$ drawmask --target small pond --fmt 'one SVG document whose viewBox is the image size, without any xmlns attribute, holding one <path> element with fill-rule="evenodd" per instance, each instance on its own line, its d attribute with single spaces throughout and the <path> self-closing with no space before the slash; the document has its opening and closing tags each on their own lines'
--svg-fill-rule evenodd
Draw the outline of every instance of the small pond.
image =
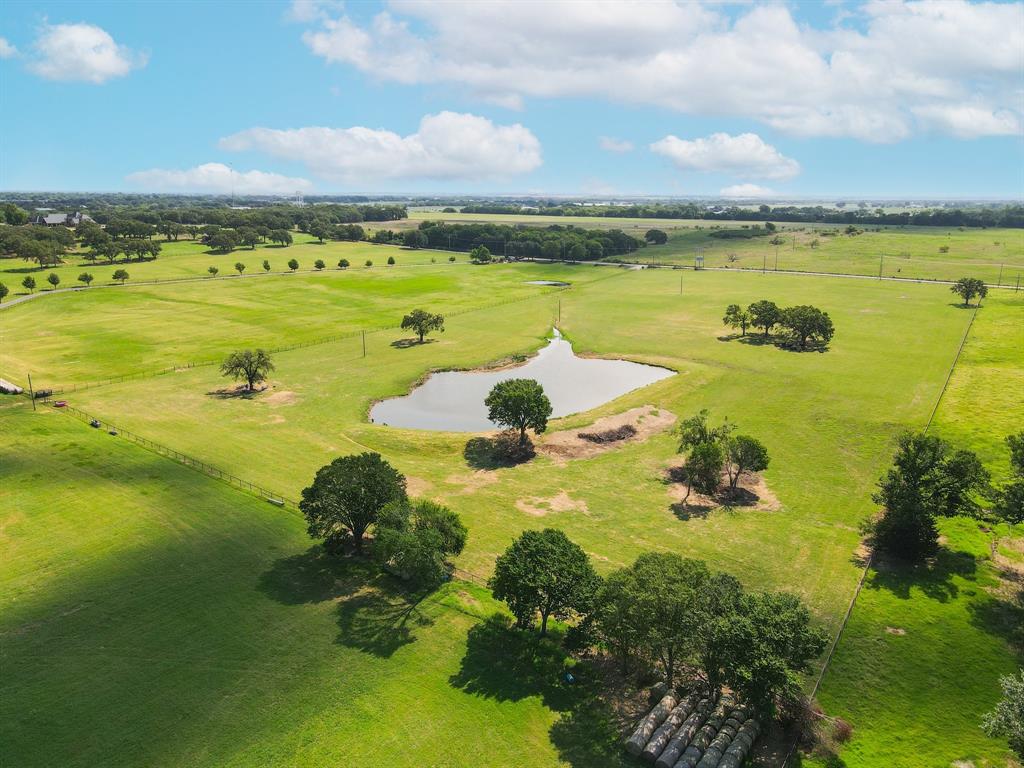
<svg viewBox="0 0 1024 768">
<path fill-rule="evenodd" d="M 547 280 L 534 280 L 530 281 L 526 281 L 526 284 L 531 285 L 544 286 L 567 287 L 571 285 L 571 283 L 561 281 Z"/>
<path fill-rule="evenodd" d="M 530 360 L 521 365 L 500 370 L 458 371 L 435 373 L 406 396 L 388 399 L 374 405 L 369 414 L 375 423 L 398 427 L 439 431 L 486 431 L 497 428 L 488 418 L 484 399 L 497 382 L 514 378 L 531 378 L 540 383 L 551 402 L 555 418 L 592 409 L 631 391 L 674 375 L 669 369 L 621 360 L 580 358 L 575 355 L 570 344 L 555 330 L 555 337 Z"/>
</svg>

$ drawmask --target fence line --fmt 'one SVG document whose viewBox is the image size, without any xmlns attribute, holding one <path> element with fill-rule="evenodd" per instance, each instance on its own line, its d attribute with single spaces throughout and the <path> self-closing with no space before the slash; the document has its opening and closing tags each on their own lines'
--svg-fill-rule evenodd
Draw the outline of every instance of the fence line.
<svg viewBox="0 0 1024 768">
<path fill-rule="evenodd" d="M 874 551 L 870 550 L 859 580 L 840 626 L 831 644 L 827 655 L 810 694 L 810 698 L 814 699 L 818 692 L 823 679 L 854 609 L 856 603 L 873 562 Z M 980 301 L 973 313 L 948 371 L 942 387 L 930 414 L 924 429 L 925 433 L 930 429 L 939 406 L 943 398 L 981 306 Z M 801 734 L 798 730 L 781 767 L 786 768 L 795 752 Z"/>
<path fill-rule="evenodd" d="M 94 382 L 52 386 L 46 385 L 36 386 L 36 391 L 49 393 L 51 395 L 63 395 L 112 385 L 127 381 L 155 377 L 199 367 L 218 365 L 222 362 L 222 358 L 210 358 L 187 362 L 153 370 L 133 373 Z M 374 334 L 400 328 L 400 324 L 384 325 L 321 337 L 267 349 L 266 352 L 273 354 L 338 342 L 359 337 L 363 334 Z M 469 307 L 447 313 L 445 317 L 456 317 L 475 312 L 487 310 L 510 304 L 538 299 L 568 290 L 572 286 L 564 286 L 550 291 L 507 299 L 475 307 Z"/>
<path fill-rule="evenodd" d="M 153 441 L 101 419 L 70 405 L 66 405 L 58 409 L 96 428 L 103 429 L 114 435 L 122 437 L 151 451 L 211 477 L 225 482 L 231 486 L 258 496 L 278 506 L 298 510 L 298 503 L 294 500 L 290 499 L 281 494 L 222 470 L 212 465 Z"/>
</svg>

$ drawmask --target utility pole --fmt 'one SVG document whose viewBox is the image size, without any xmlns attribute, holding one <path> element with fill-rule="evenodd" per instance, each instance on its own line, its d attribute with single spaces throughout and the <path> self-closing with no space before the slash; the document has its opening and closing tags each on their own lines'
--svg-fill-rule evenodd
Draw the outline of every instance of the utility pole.
<svg viewBox="0 0 1024 768">
<path fill-rule="evenodd" d="M 762 273 L 766 275 L 766 251 L 763 255 L 763 266 Z"/>
<path fill-rule="evenodd" d="M 28 384 L 30 392 L 30 397 L 32 404 L 33 411 L 37 410 L 36 409 L 34 390 L 33 388 L 31 375 L 29 372 L 28 377 Z"/>
<path fill-rule="evenodd" d="M 362 340 L 362 357 L 365 358 L 366 354 L 365 329 L 361 334 Z"/>
<path fill-rule="evenodd" d="M 561 312 L 561 300 L 559 296 L 558 302 L 557 317 L 557 321 L 560 326 Z"/>
<path fill-rule="evenodd" d="M 1000 264 L 999 275 L 997 281 L 997 287 L 1001 287 L 1001 278 L 1003 270 L 1003 264 Z"/>
<path fill-rule="evenodd" d="M 1016 282 L 1015 291 L 1016 292 L 1018 292 L 1020 287 L 1020 273 L 1018 273 Z"/>
</svg>

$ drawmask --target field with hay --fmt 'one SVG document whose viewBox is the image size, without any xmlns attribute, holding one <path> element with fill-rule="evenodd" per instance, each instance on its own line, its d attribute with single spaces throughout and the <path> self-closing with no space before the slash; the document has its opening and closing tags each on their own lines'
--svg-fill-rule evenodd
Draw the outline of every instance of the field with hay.
<svg viewBox="0 0 1024 768">
<path fill-rule="evenodd" d="M 503 612 L 482 586 L 498 554 L 525 528 L 558 527 L 583 547 L 603 574 L 650 550 L 673 550 L 734 574 L 750 589 L 785 589 L 801 595 L 830 634 L 837 632 L 861 574 L 858 525 L 873 509 L 869 494 L 891 456 L 895 434 L 927 425 L 974 312 L 956 306 L 947 286 L 746 272 L 632 270 L 586 265 L 431 265 L 432 253 L 338 243 L 255 250 L 290 256 L 299 249 L 371 249 L 375 253 L 414 254 L 423 266 L 87 290 L 44 297 L 0 311 L 0 376 L 66 389 L 71 406 L 293 499 L 327 461 L 348 453 L 377 450 L 408 477 L 410 493 L 440 501 L 459 513 L 470 530 L 456 580 L 417 604 L 372 568 L 323 557 L 293 510 L 278 508 L 46 406 L 6 398 L 0 411 L 3 489 L 2 533 L 9 556 L 2 574 L 3 741 L 16 765 L 573 765 L 624 765 L 617 720 L 594 695 L 592 679 L 570 689 L 559 682 L 565 660 L 548 646 L 508 632 L 494 614 Z M 483 436 L 397 429 L 366 420 L 373 401 L 405 393 L 432 370 L 514 363 L 541 348 L 555 323 L 580 355 L 622 358 L 671 368 L 679 374 L 585 413 L 552 422 L 534 460 L 514 467 L 494 461 Z M 1014 652 L 995 627 L 969 624 L 941 645 L 900 617 L 900 595 L 865 588 L 822 687 L 822 704 L 855 725 L 847 765 L 869 765 L 879 753 L 902 765 L 941 765 L 952 742 L 980 764 L 1005 764 L 1006 747 L 981 735 L 975 718 L 948 719 L 942 748 L 904 739 L 886 753 L 877 745 L 891 740 L 883 707 L 866 705 L 865 689 L 897 708 L 903 679 L 885 665 L 926 658 L 949 669 L 966 656 L 978 659 L 971 707 L 988 707 L 996 674 L 1014 666 Z M 995 290 L 976 320 L 934 424 L 945 434 L 965 437 L 994 468 L 1000 460 L 996 443 L 1014 420 L 1006 410 L 1024 397 L 1019 377 L 1024 294 Z M 747 506 L 684 504 L 668 470 L 677 462 L 672 424 L 703 407 L 764 441 L 773 459 Z M 836 335 L 827 351 L 798 354 L 722 326 L 724 307 L 763 299 L 823 307 L 835 322 Z M 279 348 L 268 388 L 251 396 L 235 393 L 214 362 L 236 348 Z M 620 426 L 626 413 L 637 434 L 613 448 L 575 448 L 566 431 Z M 415 306 L 446 314 L 445 331 L 413 345 L 397 322 Z M 954 521 L 946 532 L 950 547 L 985 548 L 976 524 Z M 950 689 L 921 684 L 922 718 L 938 716 Z M 911 598 L 939 620 L 958 602 L 912 591 Z M 73 391 L 74 386 L 177 367 L 174 371 Z M 909 631 L 875 643 L 877 621 Z M 1021 539 L 1006 530 L 999 546 L 1011 554 Z M 539 278 L 569 282 L 565 290 L 527 284 Z"/>
</svg>

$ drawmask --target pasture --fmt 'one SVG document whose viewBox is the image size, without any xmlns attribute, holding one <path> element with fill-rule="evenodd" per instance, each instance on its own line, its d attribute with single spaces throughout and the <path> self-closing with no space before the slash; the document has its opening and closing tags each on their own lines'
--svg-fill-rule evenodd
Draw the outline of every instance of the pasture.
<svg viewBox="0 0 1024 768">
<path fill-rule="evenodd" d="M 724 240 L 711 235 L 718 229 L 737 229 L 754 226 L 760 222 L 587 217 L 487 214 L 443 214 L 438 212 L 410 211 L 409 224 L 425 220 L 442 220 L 453 223 L 488 223 L 538 226 L 571 225 L 586 228 L 617 228 L 642 239 L 648 229 L 661 229 L 669 235 L 669 241 L 663 246 L 650 246 L 623 257 L 627 261 L 692 267 L 698 249 L 703 253 L 705 266 L 756 271 L 799 271 L 878 276 L 891 277 L 930 280 L 955 280 L 968 274 L 992 284 L 1015 285 L 1019 274 L 1024 284 L 1024 230 L 1012 229 L 870 226 L 858 235 L 846 235 L 842 224 L 778 223 L 778 236 L 784 241 L 777 246 L 770 243 L 772 236 Z"/>
<path fill-rule="evenodd" d="M 17 458 L 0 468 L 15 503 L 5 505 L 3 534 L 12 556 L 3 576 L 4 727 L 18 764 L 317 765 L 342 761 L 363 765 L 617 765 L 622 762 L 609 716 L 580 708 L 582 695 L 557 685 L 557 659 L 537 673 L 519 661 L 537 648 L 514 649 L 484 621 L 498 608 L 479 585 L 510 540 L 526 528 L 560 527 L 587 551 L 602 574 L 654 548 L 702 558 L 754 589 L 786 589 L 802 596 L 829 633 L 837 630 L 861 572 L 855 556 L 873 485 L 889 460 L 897 431 L 926 425 L 971 317 L 942 285 L 707 271 L 630 270 L 560 265 L 438 266 L 174 284 L 60 294 L 3 311 L 0 371 L 17 380 L 30 371 L 42 385 L 72 385 L 219 357 L 236 348 L 305 346 L 278 352 L 269 389 L 251 396 L 226 396 L 215 364 L 70 393 L 71 405 L 295 499 L 317 468 L 340 454 L 378 450 L 409 478 L 410 493 L 443 502 L 461 515 L 471 535 L 457 563 L 463 577 L 415 606 L 370 570 L 321 559 L 300 518 L 49 409 L 33 415 L 21 400 L 0 410 L 5 452 Z M 683 418 L 705 407 L 765 442 L 773 459 L 763 476 L 774 505 L 696 510 L 679 505 L 664 472 L 675 459 L 675 437 L 667 430 L 589 459 L 540 455 L 520 466 L 496 466 L 474 449 L 470 434 L 415 432 L 367 422 L 371 402 L 405 392 L 433 368 L 469 368 L 528 356 L 542 345 L 555 320 L 578 354 L 618 357 L 670 367 L 680 374 L 548 427 L 558 432 L 642 405 Z M 838 330 L 829 351 L 800 354 L 735 335 L 720 322 L 725 306 L 763 298 L 784 304 L 812 303 L 829 312 Z M 850 746 L 851 765 L 886 737 L 878 707 L 861 706 L 865 687 L 884 697 L 899 675 L 852 680 L 841 661 L 862 652 L 857 637 L 876 637 L 856 611 L 822 690 L 822 701 L 866 734 Z M 1002 292 L 981 310 L 963 359 L 1020 370 L 1020 344 L 999 355 L 978 340 L 1020 325 L 1024 295 Z M 1003 407 L 971 405 L 965 394 L 992 402 L 958 377 L 953 378 L 936 426 L 956 424 L 962 409 L 973 409 L 986 461 L 997 461 L 991 438 L 1006 428 Z M 990 628 L 970 627 L 979 634 L 978 690 L 1013 663 L 1013 652 Z M 417 346 L 396 328 L 400 315 L 418 305 L 447 315 L 446 331 Z M 996 760 L 1006 752 L 965 719 L 952 723 L 977 755 Z M 906 632 L 906 654 L 923 654 L 932 642 L 927 633 Z M 1019 403 L 1022 383 L 1010 376 L 999 396 Z M 573 283 L 562 291 L 525 284 L 540 277 Z M 863 612 L 868 623 L 899 607 L 887 604 Z M 946 655 L 976 652 L 951 639 Z M 932 712 L 946 701 L 925 689 Z"/>
</svg>

